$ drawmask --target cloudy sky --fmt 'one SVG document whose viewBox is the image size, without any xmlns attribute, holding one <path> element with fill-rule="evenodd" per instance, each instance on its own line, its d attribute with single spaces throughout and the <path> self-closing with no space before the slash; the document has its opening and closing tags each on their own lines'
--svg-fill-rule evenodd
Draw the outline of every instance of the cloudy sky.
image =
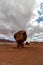
<svg viewBox="0 0 43 65">
<path fill-rule="evenodd" d="M 37 5 L 34 5 L 33 12 L 33 13 L 30 20 L 28 22 L 26 26 L 27 34 L 28 35 L 27 42 L 28 40 L 31 41 L 29 40 L 34 41 L 43 41 L 43 20 L 40 19 L 43 19 L 43 14 L 39 15 L 38 12 L 39 9 L 41 12 L 40 7 L 40 3 L 42 3 L 43 1 L 41 0 L 35 0 L 35 4 Z M 42 20 L 40 22 L 36 21 L 39 17 L 39 20 Z M 43 11 L 42 10 L 42 12 L 43 12 Z M 39 39 L 39 37 L 40 37 L 40 38 Z"/>
<path fill-rule="evenodd" d="M 4 33 L 2 31 L 3 30 L 7 33 L 9 33 L 10 30 L 11 33 L 22 29 L 25 29 L 26 24 L 30 18 L 30 17 L 32 13 L 32 8 L 31 7 L 33 6 L 34 0 L 29 0 L 31 1 L 27 0 L 0 0 L 0 29 L 2 30 L 0 32 Z M 6 30 L 7 28 L 7 32 Z"/>
<path fill-rule="evenodd" d="M 31 39 L 32 37 L 32 40 L 35 34 L 39 34 L 41 35 L 38 36 L 42 35 L 42 34 L 39 33 L 43 33 L 43 22 L 37 23 L 39 22 L 35 22 L 35 19 L 38 17 L 37 12 L 38 7 L 39 9 L 40 3 L 43 1 L 41 0 L 29 0 L 31 1 L 27 0 L 0 0 L 0 34 L 6 35 L 7 36 L 11 36 L 16 32 L 20 30 L 26 30 L 27 34 L 27 36 Z M 36 14 L 33 13 L 36 11 Z M 41 38 L 40 37 L 40 39 L 41 39 Z"/>
</svg>

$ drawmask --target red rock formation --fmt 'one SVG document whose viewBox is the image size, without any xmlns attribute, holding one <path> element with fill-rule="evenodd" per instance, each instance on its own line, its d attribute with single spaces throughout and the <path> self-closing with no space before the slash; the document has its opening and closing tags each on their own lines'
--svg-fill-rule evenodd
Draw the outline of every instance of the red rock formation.
<svg viewBox="0 0 43 65">
<path fill-rule="evenodd" d="M 24 46 L 23 42 L 26 41 L 27 35 L 26 36 L 26 31 L 22 30 L 23 31 L 18 31 L 18 32 L 14 34 L 14 37 L 16 41 L 18 44 L 17 46 L 19 47 L 19 46 L 23 47 Z"/>
</svg>

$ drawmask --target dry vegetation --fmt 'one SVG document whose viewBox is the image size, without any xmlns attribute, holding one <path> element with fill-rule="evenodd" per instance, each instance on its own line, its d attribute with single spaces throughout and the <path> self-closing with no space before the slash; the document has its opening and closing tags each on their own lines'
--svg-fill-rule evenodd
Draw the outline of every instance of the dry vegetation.
<svg viewBox="0 0 43 65">
<path fill-rule="evenodd" d="M 3 46 L 5 45 L 1 46 L 0 47 L 0 65 L 43 65 L 43 43 L 40 43 L 36 44 L 24 45 L 24 48 L 18 48 L 17 49 L 16 44 L 13 45 L 9 45 L 5 46 L 7 45 Z M 9 43 L 10 44 L 10 42 L 0 42 L 1 43 Z M 12 43 L 12 42 L 11 41 L 11 43 Z"/>
</svg>

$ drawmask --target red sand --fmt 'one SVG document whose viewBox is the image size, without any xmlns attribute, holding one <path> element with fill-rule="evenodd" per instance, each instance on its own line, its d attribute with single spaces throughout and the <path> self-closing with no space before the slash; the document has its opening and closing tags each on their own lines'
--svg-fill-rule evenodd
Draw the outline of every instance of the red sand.
<svg viewBox="0 0 43 65">
<path fill-rule="evenodd" d="M 20 48 L 20 49 L 14 46 L 0 46 L 0 65 L 43 65 L 43 44 L 41 44 L 37 43 L 39 44 L 29 45 L 24 48 Z M 3 43 L 3 42 L 2 41 L 2 43 Z"/>
</svg>

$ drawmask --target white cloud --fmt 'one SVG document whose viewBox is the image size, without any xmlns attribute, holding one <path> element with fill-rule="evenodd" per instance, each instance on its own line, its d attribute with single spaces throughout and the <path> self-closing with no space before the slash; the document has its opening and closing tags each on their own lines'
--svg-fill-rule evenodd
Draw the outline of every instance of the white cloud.
<svg viewBox="0 0 43 65">
<path fill-rule="evenodd" d="M 0 35 L 0 39 L 10 40 L 11 41 L 15 41 L 14 37 L 12 36 L 8 36 L 1 34 Z"/>
<path fill-rule="evenodd" d="M 42 28 L 43 28 L 43 22 L 42 20 L 39 24 L 39 27 Z"/>
<path fill-rule="evenodd" d="M 32 37 L 32 40 L 36 41 L 43 42 L 43 33 L 34 33 Z"/>
<path fill-rule="evenodd" d="M 27 23 L 27 22 L 30 18 L 31 17 L 33 8 L 34 0 L 29 0 L 31 1 L 27 0 L 0 0 L 0 24 L 1 26 L 0 27 L 3 28 L 5 27 L 8 31 L 9 29 L 9 32 L 13 30 L 14 32 L 20 30 L 25 29 L 25 27 Z M 32 5 L 32 9 L 31 7 Z M 24 22 L 25 22 L 25 23 L 24 24 Z"/>
<path fill-rule="evenodd" d="M 43 2 L 43 0 L 36 0 L 36 3 L 39 4 L 42 2 Z"/>
<path fill-rule="evenodd" d="M 34 21 L 31 21 L 31 24 L 34 28 L 34 26 L 38 26 L 38 23 Z"/>
</svg>

